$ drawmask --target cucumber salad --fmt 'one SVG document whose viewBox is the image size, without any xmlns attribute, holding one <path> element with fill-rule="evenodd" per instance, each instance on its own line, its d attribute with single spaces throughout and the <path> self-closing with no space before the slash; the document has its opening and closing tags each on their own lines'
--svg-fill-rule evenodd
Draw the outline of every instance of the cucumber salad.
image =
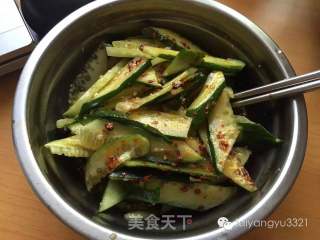
<svg viewBox="0 0 320 240">
<path fill-rule="evenodd" d="M 257 187 L 245 166 L 251 154 L 250 146 L 252 142 L 265 145 L 275 145 L 281 142 L 261 125 L 235 113 L 232 107 L 233 90 L 227 83 L 246 66 L 243 61 L 235 59 L 226 59 L 213 56 L 182 36 L 170 30 L 156 27 L 143 28 L 140 36 L 100 44 L 70 87 L 69 106 L 61 118 L 56 123 L 57 128 L 64 132 L 67 137 L 48 142 L 45 146 L 52 154 L 61 155 L 71 158 L 79 158 L 83 159 L 84 182 L 88 191 L 102 186 L 104 190 L 101 194 L 101 201 L 97 211 L 102 212 L 128 201 L 142 202 L 147 206 L 168 206 L 199 211 L 204 211 L 222 204 L 229 199 L 241 188 L 249 192 L 257 191 Z M 86 82 L 77 88 L 77 82 Z"/>
</svg>

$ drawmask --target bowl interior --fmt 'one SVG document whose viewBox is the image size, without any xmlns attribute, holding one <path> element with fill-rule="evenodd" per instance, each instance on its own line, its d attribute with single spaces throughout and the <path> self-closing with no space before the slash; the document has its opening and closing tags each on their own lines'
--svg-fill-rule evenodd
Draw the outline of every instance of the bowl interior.
<svg viewBox="0 0 320 240">
<path fill-rule="evenodd" d="M 178 32 L 190 39 L 215 56 L 240 58 L 248 64 L 245 70 L 230 82 L 237 91 L 284 78 L 286 74 L 283 67 L 275 57 L 273 49 L 263 43 L 253 32 L 254 26 L 246 25 L 217 9 L 204 7 L 194 3 L 188 3 L 189 7 L 182 8 L 175 0 L 169 7 L 154 1 L 153 5 L 145 1 L 143 7 L 137 7 L 135 1 L 127 1 L 126 4 L 122 3 L 113 4 L 112 11 L 110 5 L 93 10 L 66 27 L 55 39 L 43 54 L 33 74 L 28 96 L 27 109 L 27 121 L 31 147 L 43 174 L 58 193 L 70 206 L 83 215 L 90 219 L 95 215 L 99 201 L 99 196 L 87 193 L 84 183 L 83 172 L 80 167 L 82 160 L 64 158 L 51 155 L 43 146 L 49 140 L 55 137 L 55 121 L 60 118 L 67 107 L 68 87 L 93 49 L 102 40 L 109 41 L 139 34 L 143 27 L 152 25 L 169 28 Z M 280 147 L 255 151 L 247 164 L 249 171 L 259 186 L 260 191 L 252 194 L 241 191 L 233 198 L 223 205 L 203 213 L 180 210 L 171 214 L 191 214 L 194 222 L 187 227 L 187 231 L 183 231 L 180 224 L 176 224 L 177 230 L 173 231 L 169 229 L 157 232 L 156 237 L 152 231 L 145 232 L 129 231 L 127 223 L 117 209 L 112 211 L 103 218 L 93 220 L 115 231 L 133 235 L 153 238 L 173 236 L 178 237 L 190 236 L 218 229 L 217 219 L 222 216 L 226 216 L 231 222 L 247 212 L 263 198 L 275 181 L 287 158 L 291 143 L 293 128 L 293 121 L 292 100 L 284 100 L 275 102 L 256 105 L 245 109 L 251 119 L 262 124 L 276 135 L 285 140 Z"/>
</svg>

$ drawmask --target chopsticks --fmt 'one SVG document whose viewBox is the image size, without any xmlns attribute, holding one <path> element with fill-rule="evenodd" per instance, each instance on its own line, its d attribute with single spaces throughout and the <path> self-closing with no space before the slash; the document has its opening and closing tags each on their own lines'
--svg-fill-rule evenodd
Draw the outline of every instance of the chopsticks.
<svg viewBox="0 0 320 240">
<path fill-rule="evenodd" d="M 320 88 L 320 70 L 312 72 L 302 75 L 293 77 L 283 80 L 252 89 L 241 92 L 235 94 L 232 104 L 233 107 L 241 107 L 253 104 L 276 99 L 286 97 Z"/>
</svg>

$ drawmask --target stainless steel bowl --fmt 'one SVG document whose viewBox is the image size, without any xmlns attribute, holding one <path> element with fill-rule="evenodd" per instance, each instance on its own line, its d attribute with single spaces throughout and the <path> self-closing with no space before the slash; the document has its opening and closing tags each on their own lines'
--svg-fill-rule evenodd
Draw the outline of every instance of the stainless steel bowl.
<svg viewBox="0 0 320 240">
<path fill-rule="evenodd" d="M 14 103 L 13 124 L 14 141 L 18 157 L 26 175 L 35 192 L 50 209 L 69 226 L 91 239 L 108 239 L 113 232 L 121 239 L 209 239 L 231 239 L 249 230 L 244 224 L 235 225 L 231 230 L 219 228 L 216 220 L 223 215 L 231 221 L 251 221 L 264 218 L 280 203 L 292 186 L 303 161 L 307 137 L 307 119 L 305 103 L 302 96 L 251 107 L 247 109 L 250 116 L 265 125 L 284 140 L 284 144 L 277 148 L 256 153 L 249 163 L 249 168 L 257 182 L 260 190 L 252 194 L 242 192 L 222 206 L 213 209 L 207 212 L 193 215 L 193 223 L 184 232 L 180 227 L 175 231 L 129 231 L 123 219 L 114 211 L 102 222 L 96 223 L 91 219 L 96 209 L 97 199 L 88 194 L 84 187 L 83 179 L 76 169 L 78 161 L 62 159 L 51 155 L 42 147 L 55 127 L 55 120 L 59 118 L 66 108 L 67 90 L 71 80 L 92 48 L 102 39 L 137 34 L 142 26 L 153 25 L 168 27 L 183 34 L 213 54 L 229 57 L 238 57 L 248 62 L 248 67 L 234 82 L 239 89 L 277 80 L 294 75 L 294 71 L 283 53 L 269 37 L 253 23 L 235 11 L 215 1 L 198 0 L 194 1 L 182 0 L 108 0 L 94 2 L 76 11 L 62 21 L 46 35 L 33 52 L 24 69 L 18 85 Z"/>
</svg>

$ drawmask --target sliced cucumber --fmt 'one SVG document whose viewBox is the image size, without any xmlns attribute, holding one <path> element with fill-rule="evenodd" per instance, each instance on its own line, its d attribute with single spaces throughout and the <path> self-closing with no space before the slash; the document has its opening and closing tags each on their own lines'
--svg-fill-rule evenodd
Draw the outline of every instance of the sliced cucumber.
<svg viewBox="0 0 320 240">
<path fill-rule="evenodd" d="M 143 134 L 147 136 L 150 141 L 150 156 L 162 159 L 167 159 L 174 162 L 188 162 L 186 163 L 202 161 L 200 160 L 204 159 L 186 143 L 183 141 L 177 140 L 173 140 L 172 144 L 164 141 L 160 138 L 153 137 L 152 135 L 147 135 L 139 130 L 126 125 L 120 124 L 116 122 L 108 122 L 100 119 L 96 119 L 79 128 L 78 136 L 80 140 L 80 144 L 91 150 L 96 150 L 106 141 L 111 138 L 125 135 L 134 134 Z M 108 130 L 108 126 L 111 128 Z"/>
<path fill-rule="evenodd" d="M 160 189 L 160 198 L 159 202 L 165 204 L 178 207 L 196 210 L 203 211 L 220 205 L 233 196 L 237 189 L 233 187 L 228 187 L 218 186 L 200 183 L 186 184 L 178 182 L 165 182 Z"/>
<path fill-rule="evenodd" d="M 148 55 L 148 56 L 152 56 L 154 58 L 161 58 L 165 59 L 170 60 L 176 57 L 179 53 L 178 51 L 168 49 L 164 48 L 160 48 L 148 46 L 144 46 L 143 48 L 140 48 L 142 52 Z"/>
<path fill-rule="evenodd" d="M 137 57 L 144 58 L 151 58 L 151 56 L 149 55 L 137 48 L 136 49 L 134 48 L 116 47 L 106 47 L 107 55 L 111 57 L 129 58 L 133 58 Z"/>
<path fill-rule="evenodd" d="M 193 123 L 195 126 L 199 126 L 205 119 L 205 112 L 206 107 L 209 107 L 209 104 L 213 101 L 217 100 L 225 86 L 225 80 L 224 76 L 222 72 L 213 72 L 215 73 L 210 73 L 198 96 L 187 109 L 187 116 L 193 117 Z"/>
<path fill-rule="evenodd" d="M 240 132 L 239 128 L 236 122 L 230 102 L 230 97 L 232 93 L 232 89 L 225 88 L 217 101 L 215 105 L 209 114 L 208 121 L 208 137 L 209 141 L 210 153 L 212 160 L 216 168 L 219 172 L 223 172 L 224 164 Z"/>
<path fill-rule="evenodd" d="M 200 126 L 199 131 L 198 129 L 199 136 L 205 147 L 207 152 L 211 159 L 212 159 L 210 150 L 208 134 L 208 125 L 206 124 L 202 124 L 204 125 Z"/>
<path fill-rule="evenodd" d="M 128 197 L 130 199 L 141 201 L 154 205 L 158 203 L 159 203 L 160 195 L 160 182 L 155 180 L 153 180 L 151 184 L 154 186 L 147 186 L 150 184 L 149 181 L 147 183 L 141 182 L 135 184 L 131 184 L 129 188 L 129 186 L 127 186 L 127 191 L 129 192 Z"/>
<path fill-rule="evenodd" d="M 147 159 L 152 161 L 153 160 L 157 162 L 164 162 L 173 164 L 180 163 L 193 163 L 198 162 L 203 160 L 203 157 L 200 155 L 189 146 L 186 142 L 178 140 L 174 140 L 173 139 L 172 144 L 166 142 L 161 139 L 157 138 L 149 138 L 151 147 L 150 148 L 150 152 L 148 156 L 146 157 Z"/>
<path fill-rule="evenodd" d="M 161 47 L 164 45 L 159 42 L 155 40 L 144 38 L 129 38 L 125 40 L 115 41 L 112 42 L 113 47 L 128 48 L 138 49 L 142 46 L 148 46 Z"/>
<path fill-rule="evenodd" d="M 130 113 L 128 117 L 132 120 L 137 121 L 150 126 L 159 130 L 162 134 L 173 137 L 182 138 L 186 138 L 188 134 L 190 127 L 192 119 L 188 117 L 175 114 L 149 110 L 137 110 Z"/>
<path fill-rule="evenodd" d="M 199 138 L 195 137 L 189 137 L 185 140 L 188 145 L 195 151 L 202 156 L 204 155 L 204 147 L 205 147 L 202 143 Z"/>
<path fill-rule="evenodd" d="M 152 66 L 155 66 L 161 63 L 168 61 L 168 60 L 163 58 L 157 57 L 155 59 L 154 57 L 151 61 Z"/>
<path fill-rule="evenodd" d="M 196 68 L 190 68 L 179 75 L 169 82 L 163 85 L 161 89 L 154 92 L 142 98 L 133 98 L 126 101 L 120 102 L 116 105 L 116 110 L 122 112 L 128 112 L 139 108 L 146 104 L 147 104 L 155 100 L 160 97 L 169 92 L 174 88 L 177 88 L 183 85 L 184 83 L 193 78 L 197 70 Z"/>
<path fill-rule="evenodd" d="M 245 63 L 243 61 L 235 59 L 228 58 L 228 59 L 219 58 L 211 56 L 205 56 L 199 66 L 202 67 L 212 70 L 218 70 L 223 71 L 227 73 L 239 72 L 245 67 Z"/>
<path fill-rule="evenodd" d="M 129 99 L 143 95 L 144 93 L 150 89 L 148 86 L 148 85 L 136 82 L 130 86 L 124 89 L 116 95 L 106 101 L 102 108 L 105 110 L 114 110 L 117 103 L 120 102 L 125 101 Z"/>
<path fill-rule="evenodd" d="M 215 207 L 223 203 L 232 197 L 236 191 L 236 188 L 205 184 L 203 183 L 192 183 L 188 184 L 180 182 L 174 181 L 168 181 L 156 179 L 153 178 L 148 181 L 138 184 L 132 184 L 143 190 L 144 190 L 150 193 L 154 192 L 153 196 L 155 196 L 153 199 L 153 203 L 159 203 L 177 207 L 201 211 L 207 210 L 211 208 Z M 144 201 L 149 202 L 148 199 L 143 198 L 143 193 L 142 195 L 140 191 L 140 200 Z M 134 190 L 131 195 L 137 196 Z"/>
<path fill-rule="evenodd" d="M 237 140 L 239 143 L 252 145 L 267 144 L 276 145 L 282 142 L 282 140 L 274 136 L 265 128 L 260 124 L 254 122 L 243 116 L 236 116 L 236 121 L 241 130 L 241 134 Z"/>
<path fill-rule="evenodd" d="M 106 141 L 110 140 L 111 138 L 134 134 L 140 134 L 144 133 L 140 130 L 115 122 L 96 119 L 84 125 L 79 130 L 78 136 L 81 142 L 81 146 L 85 146 L 91 150 L 96 150 Z"/>
<path fill-rule="evenodd" d="M 72 136 L 66 138 L 52 141 L 44 145 L 45 147 L 49 149 L 52 154 L 61 155 L 63 155 L 69 157 L 88 157 L 91 155 L 92 151 L 84 147 L 80 140 L 78 136 Z"/>
<path fill-rule="evenodd" d="M 75 103 L 70 106 L 68 110 L 64 113 L 64 116 L 74 117 L 79 114 L 81 108 L 85 103 L 90 101 L 95 98 L 99 91 L 103 89 L 116 75 L 127 63 L 129 61 L 125 60 L 122 60 L 119 62 L 113 67 L 109 70 L 103 75 L 86 91 Z"/>
<path fill-rule="evenodd" d="M 60 119 L 56 121 L 56 127 L 59 128 L 63 128 L 69 126 L 67 125 L 72 125 L 75 121 L 75 119 L 71 118 L 62 118 L 64 119 Z"/>
<path fill-rule="evenodd" d="M 67 125 L 67 128 L 70 130 L 71 134 L 76 135 L 78 135 L 80 132 L 80 130 L 84 125 L 76 121 L 74 123 Z"/>
<path fill-rule="evenodd" d="M 154 69 L 152 68 L 150 68 L 147 70 L 141 75 L 139 77 L 137 80 L 137 82 L 139 82 L 145 84 L 149 86 L 156 87 L 162 87 L 161 83 L 160 85 L 160 80 L 157 75 Z"/>
<path fill-rule="evenodd" d="M 165 70 L 163 74 L 163 76 L 168 76 L 182 71 L 188 68 L 196 65 L 200 62 L 204 55 L 203 54 L 203 53 L 186 50 L 181 50 L 179 53 L 168 66 Z"/>
<path fill-rule="evenodd" d="M 203 159 L 204 158 L 193 149 L 185 142 L 183 141 L 178 141 L 176 140 L 172 143 L 177 147 L 178 151 L 178 160 L 191 163 L 194 162 L 202 161 Z"/>
<path fill-rule="evenodd" d="M 240 165 L 241 166 L 245 166 L 245 165 L 247 162 L 252 153 L 248 148 L 244 147 L 234 147 L 231 152 L 228 158 L 232 158 L 238 161 Z"/>
<path fill-rule="evenodd" d="M 79 137 L 81 144 L 91 150 L 97 150 L 105 141 L 108 136 L 108 133 L 106 132 L 105 125 L 105 121 L 104 121 L 97 119 L 88 123 L 81 128 L 80 127 L 79 133 Z"/>
<path fill-rule="evenodd" d="M 101 90 L 94 100 L 86 103 L 82 106 L 79 116 L 81 117 L 88 112 L 93 109 L 102 106 L 107 100 L 116 95 L 126 87 L 131 84 L 147 69 L 151 66 L 150 61 L 145 59 L 139 58 L 134 58 L 125 66 L 121 70 L 105 88 Z"/>
<path fill-rule="evenodd" d="M 198 51 L 203 52 L 200 47 L 199 47 L 187 39 L 176 33 L 170 30 L 162 28 L 152 27 L 148 27 L 143 29 L 143 34 L 149 37 L 151 37 L 157 39 L 165 44 L 168 44 L 180 50 L 181 49 L 188 49 L 194 51 Z"/>
<path fill-rule="evenodd" d="M 226 177 L 230 178 L 236 184 L 250 192 L 253 192 L 257 190 L 256 184 L 254 182 L 250 176 L 247 170 L 243 167 L 243 162 L 246 162 L 249 157 L 251 153 L 250 151 L 245 148 L 234 148 L 231 152 L 224 164 L 223 173 Z"/>
<path fill-rule="evenodd" d="M 187 104 L 188 100 L 192 95 L 198 88 L 204 80 L 205 79 L 205 75 L 201 72 L 194 75 L 193 79 L 184 85 L 172 90 L 164 95 L 158 98 L 155 102 L 158 103 L 170 100 L 179 97 L 179 101 L 181 102 L 181 106 L 183 106 Z"/>
<path fill-rule="evenodd" d="M 210 56 L 205 56 L 199 64 L 198 66 L 201 67 L 212 70 L 222 71 L 230 75 L 230 74 L 239 72 L 245 67 L 245 63 L 243 61 L 235 59 L 228 58 L 228 59 L 221 58 Z M 178 51 L 161 48 L 145 46 L 141 51 L 148 55 L 153 57 L 154 58 L 158 57 L 170 60 L 176 57 L 179 53 Z"/>
<path fill-rule="evenodd" d="M 141 159 L 142 160 L 136 159 L 138 160 L 133 160 L 127 161 L 123 163 L 123 166 L 135 168 L 142 168 L 140 167 L 152 168 L 160 170 L 166 172 L 175 172 L 188 174 L 194 176 L 199 176 L 210 177 L 218 182 L 220 182 L 222 178 L 222 177 L 214 173 L 207 163 L 202 163 L 189 165 L 181 166 L 174 166 L 167 164 L 155 162 L 152 162 L 147 160 Z"/>
<path fill-rule="evenodd" d="M 103 195 L 99 208 L 99 212 L 102 212 L 110 208 L 124 200 L 127 194 L 126 190 L 122 183 L 122 182 L 117 181 L 113 180 L 109 180 L 108 184 Z"/>
<path fill-rule="evenodd" d="M 106 51 L 105 53 L 105 48 L 104 43 L 101 43 L 95 51 L 85 63 L 83 68 L 81 71 L 72 82 L 70 86 L 69 93 L 69 104 L 73 103 L 80 97 L 84 90 L 88 89 L 92 84 L 97 81 L 97 79 L 107 71 L 107 65 L 108 61 Z"/>
<path fill-rule="evenodd" d="M 95 185 L 100 182 L 100 180 L 111 172 L 124 162 L 128 160 L 146 155 L 149 151 L 150 147 L 149 141 L 144 137 L 140 135 L 136 134 L 134 135 L 130 135 L 118 137 L 113 138 L 106 142 L 91 156 L 86 165 L 85 172 L 86 186 L 89 191 Z"/>
<path fill-rule="evenodd" d="M 143 123 L 130 119 L 124 114 L 119 112 L 113 111 L 99 111 L 91 115 L 89 115 L 90 118 L 95 119 L 103 119 L 118 122 L 129 126 L 132 128 L 137 128 L 145 132 L 160 138 L 170 143 L 171 141 L 167 136 L 163 134 L 157 129 Z"/>
</svg>

